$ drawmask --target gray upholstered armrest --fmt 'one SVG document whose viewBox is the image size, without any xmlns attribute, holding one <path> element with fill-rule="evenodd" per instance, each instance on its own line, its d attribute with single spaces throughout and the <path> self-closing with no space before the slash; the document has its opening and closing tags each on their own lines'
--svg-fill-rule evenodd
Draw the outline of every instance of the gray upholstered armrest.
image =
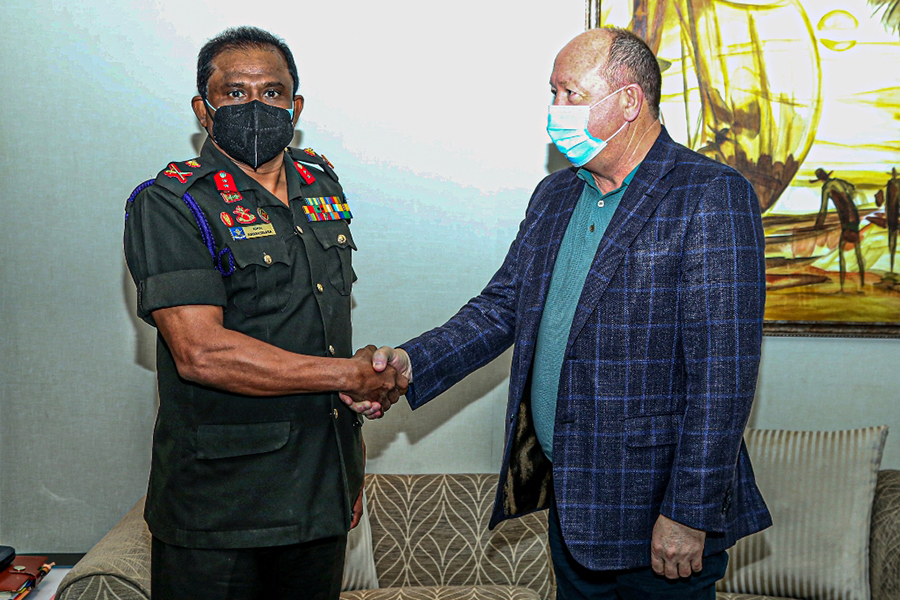
<svg viewBox="0 0 900 600">
<path fill-rule="evenodd" d="M 892 600 L 900 598 L 900 470 L 881 470 L 878 475 L 878 481 L 873 506 L 870 548 L 870 564 L 872 600 Z"/>
<path fill-rule="evenodd" d="M 144 501 L 143 497 L 75 566 L 64 578 L 58 589 L 56 600 L 89 600 L 111 598 L 122 600 L 150 600 L 150 534 L 143 517 Z"/>
</svg>

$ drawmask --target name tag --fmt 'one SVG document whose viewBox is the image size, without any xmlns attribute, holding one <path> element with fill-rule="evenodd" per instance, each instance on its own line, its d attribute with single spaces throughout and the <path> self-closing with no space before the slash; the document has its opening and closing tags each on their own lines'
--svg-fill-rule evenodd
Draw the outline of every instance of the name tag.
<svg viewBox="0 0 900 600">
<path fill-rule="evenodd" d="M 272 224 L 259 224 L 259 225 L 231 227 L 229 230 L 232 236 L 233 240 L 242 240 L 268 236 L 275 235 L 276 233 Z"/>
</svg>

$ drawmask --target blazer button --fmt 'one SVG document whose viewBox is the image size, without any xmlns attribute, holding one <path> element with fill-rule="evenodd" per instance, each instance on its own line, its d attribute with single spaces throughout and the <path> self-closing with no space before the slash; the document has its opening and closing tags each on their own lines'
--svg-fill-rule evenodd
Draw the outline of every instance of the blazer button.
<svg viewBox="0 0 900 600">
<path fill-rule="evenodd" d="M 335 354 L 335 348 L 331 345 L 329 345 L 328 347 L 328 351 L 333 357 Z"/>
<path fill-rule="evenodd" d="M 272 264 L 273 260 L 270 255 L 264 253 L 263 258 L 263 262 L 264 260 L 265 264 L 270 265 Z"/>
<path fill-rule="evenodd" d="M 339 416 L 339 413 L 337 408 L 336 407 L 333 411 L 333 416 L 335 420 L 337 420 Z"/>
<path fill-rule="evenodd" d="M 324 287 L 321 283 L 317 283 L 316 286 L 316 288 L 319 293 L 323 293 L 324 291 Z"/>
<path fill-rule="evenodd" d="M 298 225 L 294 227 L 297 234 L 302 235 L 303 233 L 303 228 Z"/>
<path fill-rule="evenodd" d="M 346 243 L 347 239 L 345 235 L 341 234 L 337 236 L 337 242 L 342 245 Z"/>
</svg>

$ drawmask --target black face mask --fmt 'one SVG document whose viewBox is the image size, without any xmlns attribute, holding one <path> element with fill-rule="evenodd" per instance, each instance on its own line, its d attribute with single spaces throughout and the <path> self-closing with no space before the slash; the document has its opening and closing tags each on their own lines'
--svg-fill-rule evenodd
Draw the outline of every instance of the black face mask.
<svg viewBox="0 0 900 600">
<path fill-rule="evenodd" d="M 215 113 L 213 120 L 212 136 L 217 145 L 233 158 L 250 166 L 255 169 L 279 155 L 292 141 L 294 133 L 291 111 L 273 106 L 255 100 L 247 103 L 221 106 Z"/>
</svg>

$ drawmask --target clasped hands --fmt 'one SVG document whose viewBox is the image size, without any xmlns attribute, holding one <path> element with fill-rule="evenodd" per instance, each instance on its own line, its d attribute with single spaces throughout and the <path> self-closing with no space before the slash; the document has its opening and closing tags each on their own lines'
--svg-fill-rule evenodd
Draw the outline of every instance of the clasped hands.
<svg viewBox="0 0 900 600">
<path fill-rule="evenodd" d="M 357 350 L 352 359 L 355 375 L 353 388 L 341 391 L 340 397 L 343 402 L 354 411 L 371 419 L 379 418 L 406 393 L 411 377 L 411 365 L 408 355 L 401 349 L 394 349 L 386 346 L 377 349 L 373 344 Z"/>
</svg>

